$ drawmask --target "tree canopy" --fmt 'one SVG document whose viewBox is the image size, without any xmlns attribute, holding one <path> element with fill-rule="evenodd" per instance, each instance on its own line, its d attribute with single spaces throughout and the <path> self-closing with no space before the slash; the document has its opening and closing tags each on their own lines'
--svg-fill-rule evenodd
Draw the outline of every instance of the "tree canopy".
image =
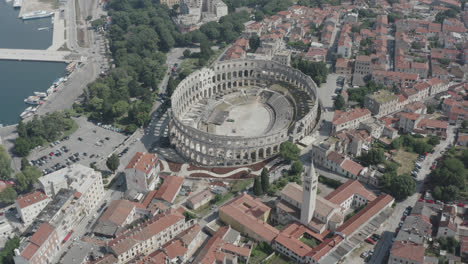
<svg viewBox="0 0 468 264">
<path fill-rule="evenodd" d="M 340 94 L 338 94 L 335 99 L 334 104 L 334 108 L 337 110 L 345 110 L 345 102 L 344 97 Z"/>
<path fill-rule="evenodd" d="M 49 142 L 57 141 L 66 131 L 70 130 L 75 126 L 75 122 L 63 112 L 53 112 L 40 117 L 36 116 L 30 121 L 26 123 L 20 121 L 17 126 L 18 136 L 15 141 L 14 151 L 18 156 L 24 157 L 28 155 L 31 149 Z"/>
<path fill-rule="evenodd" d="M 461 190 L 464 190 L 465 186 L 466 175 L 468 175 L 468 171 L 465 167 L 464 163 L 459 159 L 455 157 L 447 157 L 440 161 L 438 167 L 430 173 L 429 178 L 428 184 L 433 187 L 433 194 L 436 200 L 440 200 L 446 202 L 450 202 L 456 200 Z M 463 159 L 463 155 L 461 158 Z"/>
<path fill-rule="evenodd" d="M 9 156 L 1 144 L 0 146 L 0 179 L 5 180 L 9 179 L 12 173 L 13 173 L 13 169 L 11 167 L 11 161 Z"/>
<path fill-rule="evenodd" d="M 299 159 L 300 151 L 300 149 L 295 144 L 288 141 L 284 141 L 280 146 L 280 156 L 284 159 L 289 162 L 295 161 Z"/>
<path fill-rule="evenodd" d="M 119 158 L 114 154 L 113 154 L 107 159 L 106 164 L 106 166 L 113 172 L 115 172 L 118 168 L 120 164 Z"/>
<path fill-rule="evenodd" d="M 382 185 L 380 186 L 381 190 L 393 196 L 397 200 L 402 200 L 406 198 L 414 193 L 416 189 L 416 183 L 410 175 L 406 174 L 398 175 L 394 172 L 385 173 L 382 178 L 380 184 Z"/>
<path fill-rule="evenodd" d="M 270 185 L 269 174 L 268 169 L 264 168 L 263 169 L 260 176 L 261 176 L 261 185 L 263 193 L 267 193 L 270 187 Z"/>
<path fill-rule="evenodd" d="M 366 153 L 362 154 L 359 158 L 359 159 L 364 166 L 375 165 L 376 165 L 385 161 L 384 150 L 380 148 L 374 148 L 372 149 Z"/>
<path fill-rule="evenodd" d="M 299 59 L 294 59 L 291 63 L 293 67 L 298 69 L 304 73 L 305 74 L 310 76 L 319 87 L 321 84 L 326 82 L 326 80 L 328 73 L 328 68 L 327 68 L 325 63 L 323 62 L 312 62 L 304 60 L 303 61 L 300 57 Z"/>
</svg>

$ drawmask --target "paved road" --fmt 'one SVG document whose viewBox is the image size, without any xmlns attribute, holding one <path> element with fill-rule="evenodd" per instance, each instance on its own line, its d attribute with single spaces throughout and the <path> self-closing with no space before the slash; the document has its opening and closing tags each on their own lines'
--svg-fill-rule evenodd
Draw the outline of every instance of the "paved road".
<svg viewBox="0 0 468 264">
<path fill-rule="evenodd" d="M 421 164 L 422 169 L 420 171 L 417 176 L 417 182 L 416 193 L 405 200 L 401 202 L 397 203 L 393 215 L 389 219 L 383 226 L 383 232 L 387 232 L 392 234 L 391 236 L 387 235 L 378 243 L 384 245 L 377 247 L 379 250 L 375 252 L 375 253 L 370 262 L 371 263 L 380 264 L 384 259 L 388 253 L 391 247 L 395 229 L 397 228 L 402 216 L 405 209 L 409 206 L 414 206 L 417 201 L 420 197 L 421 190 L 423 192 L 423 187 L 424 181 L 430 172 L 430 168 L 432 164 L 437 158 L 442 156 L 441 153 L 449 144 L 453 144 L 455 135 L 454 132 L 454 126 L 449 126 L 447 132 L 447 139 L 435 147 L 434 153 L 429 155 Z"/>
</svg>

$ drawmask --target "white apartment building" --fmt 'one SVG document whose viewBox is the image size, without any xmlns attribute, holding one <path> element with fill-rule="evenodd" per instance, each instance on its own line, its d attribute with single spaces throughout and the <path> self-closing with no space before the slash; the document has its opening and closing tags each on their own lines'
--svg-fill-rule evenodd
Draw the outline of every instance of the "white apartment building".
<svg viewBox="0 0 468 264">
<path fill-rule="evenodd" d="M 62 189 L 74 189 L 79 193 L 78 196 L 83 196 L 81 200 L 84 201 L 84 205 L 87 211 L 88 212 L 94 208 L 104 195 L 104 189 L 101 174 L 90 168 L 80 164 L 74 164 L 69 167 L 64 168 L 44 176 L 39 179 L 40 186 L 44 191 L 47 196 L 54 196 Z"/>
<path fill-rule="evenodd" d="M 114 239 L 107 244 L 108 250 L 110 252 L 118 259 L 118 263 L 127 263 L 129 262 L 138 256 L 147 255 L 156 250 L 182 232 L 194 225 L 193 219 L 187 222 L 185 220 L 185 216 L 173 209 L 169 209 L 168 211 L 157 215 L 145 222 L 131 229 L 122 232 Z"/>
<path fill-rule="evenodd" d="M 23 195 L 17 198 L 15 204 L 16 209 L 22 220 L 25 225 L 29 225 L 43 209 L 51 200 L 48 196 L 41 191 L 33 191 L 33 192 Z"/>
</svg>

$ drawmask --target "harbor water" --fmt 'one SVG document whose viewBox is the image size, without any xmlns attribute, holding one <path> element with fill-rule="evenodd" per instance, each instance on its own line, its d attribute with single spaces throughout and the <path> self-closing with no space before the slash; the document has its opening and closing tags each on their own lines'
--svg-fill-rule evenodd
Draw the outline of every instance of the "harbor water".
<svg viewBox="0 0 468 264">
<path fill-rule="evenodd" d="M 52 85 L 53 81 L 60 77 L 65 76 L 65 70 L 66 64 L 62 63 L 41 62 L 13 61 L 0 60 L 0 124 L 7 125 L 16 124 L 19 120 L 19 115 L 30 105 L 24 104 L 24 99 L 36 92 L 44 92 Z M 52 43 L 52 28 L 51 17 L 24 21 L 18 18 L 19 9 L 13 9 L 12 2 L 8 3 L 4 0 L 0 0 L 0 48 L 19 49 L 47 49 Z"/>
</svg>

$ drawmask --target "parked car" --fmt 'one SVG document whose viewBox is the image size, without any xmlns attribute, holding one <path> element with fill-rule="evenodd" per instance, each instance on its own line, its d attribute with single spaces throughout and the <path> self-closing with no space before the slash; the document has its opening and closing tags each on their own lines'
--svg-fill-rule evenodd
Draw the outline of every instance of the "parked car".
<svg viewBox="0 0 468 264">
<path fill-rule="evenodd" d="M 361 253 L 360 257 L 362 258 L 366 258 L 368 255 L 368 253 L 369 252 L 365 251 Z"/>
<path fill-rule="evenodd" d="M 364 240 L 370 244 L 375 245 L 376 243 L 373 239 L 369 238 L 366 238 L 368 239 Z"/>
</svg>

